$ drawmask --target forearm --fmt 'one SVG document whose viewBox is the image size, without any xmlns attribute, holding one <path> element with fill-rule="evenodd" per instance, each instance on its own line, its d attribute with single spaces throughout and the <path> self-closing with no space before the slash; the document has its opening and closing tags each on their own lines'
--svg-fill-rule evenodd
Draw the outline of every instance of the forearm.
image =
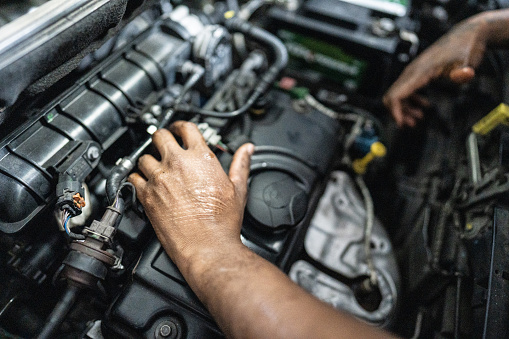
<svg viewBox="0 0 509 339">
<path fill-rule="evenodd" d="M 390 336 L 350 317 L 317 300 L 295 284 L 275 266 L 253 253 L 240 243 L 204 250 L 190 257 L 186 261 L 177 264 L 190 286 L 209 310 L 220 327 L 228 337 L 237 338 L 345 338 L 360 337 L 367 338 L 374 337 L 381 338 Z"/>
<path fill-rule="evenodd" d="M 254 151 L 254 144 L 245 144 L 235 153 L 227 176 L 214 154 L 209 149 L 196 125 L 185 122 L 176 122 L 171 126 L 172 132 L 181 137 L 185 150 L 178 144 L 173 134 L 166 130 L 159 130 L 153 136 L 153 142 L 162 157 L 160 161 L 148 154 L 140 158 L 138 166 L 144 177 L 137 173 L 131 174 L 129 180 L 136 186 L 138 198 L 142 203 L 161 243 L 195 293 L 205 305 L 226 335 L 230 337 L 267 338 L 303 338 L 380 337 L 385 335 L 347 316 L 316 300 L 294 284 L 274 266 L 249 250 L 240 242 L 240 231 L 247 194 L 247 184 L 250 167 L 250 158 Z"/>
<path fill-rule="evenodd" d="M 470 18 L 465 21 L 469 24 L 479 28 L 481 33 L 480 35 L 484 40 L 489 48 L 507 47 L 509 42 L 509 9 L 500 9 L 502 10 L 489 11 L 478 14 Z"/>
</svg>

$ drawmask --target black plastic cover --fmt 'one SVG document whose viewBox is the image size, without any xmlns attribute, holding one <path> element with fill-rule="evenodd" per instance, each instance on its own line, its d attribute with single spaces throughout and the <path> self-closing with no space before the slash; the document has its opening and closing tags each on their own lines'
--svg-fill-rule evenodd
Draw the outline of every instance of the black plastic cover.
<svg viewBox="0 0 509 339">
<path fill-rule="evenodd" d="M 127 130 L 125 118 L 130 107 L 142 101 L 150 94 L 173 82 L 178 65 L 190 57 L 190 44 L 181 40 L 162 33 L 157 26 L 144 33 L 130 45 L 106 60 L 65 94 L 44 109 L 30 121 L 20 127 L 0 142 L 0 232 L 13 233 L 20 231 L 54 199 L 54 188 L 60 164 L 76 150 L 77 141 L 95 141 L 105 151 Z M 143 54 L 137 51 L 138 45 L 144 50 Z"/>
<path fill-rule="evenodd" d="M 275 229 L 286 226 L 296 226 L 304 217 L 307 207 L 308 199 L 305 190 L 299 184 L 297 180 L 288 174 L 282 172 L 272 171 L 266 171 L 255 176 L 251 181 L 251 186 L 247 206 L 247 212 L 259 223 L 267 227 Z"/>
<path fill-rule="evenodd" d="M 256 253 L 282 268 L 285 268 L 284 256 L 296 250 L 296 239 L 304 235 L 323 186 L 319 185 L 330 169 L 336 146 L 341 139 L 340 124 L 315 110 L 305 113 L 298 113 L 293 110 L 290 97 L 285 93 L 275 90 L 271 94 L 272 107 L 268 107 L 266 116 L 253 122 L 252 139 L 256 146 L 255 153 L 252 158 L 249 199 L 246 216 L 243 225 L 241 239 L 244 244 Z M 175 264 L 171 261 L 158 241 L 154 239 L 142 255 L 129 284 L 112 306 L 104 323 L 108 337 L 140 336 L 146 338 L 153 338 L 153 329 L 171 316 L 179 319 L 183 329 L 182 338 L 214 338 L 223 336 L 208 312 L 187 284 Z M 256 200 L 264 193 L 268 195 L 260 202 Z M 294 226 L 272 228 L 276 225 Z"/>
<path fill-rule="evenodd" d="M 272 91 L 268 97 L 270 104 L 264 117 L 256 119 L 253 123 L 251 138 L 256 147 L 252 159 L 247 206 L 242 233 L 246 245 L 266 259 L 275 263 L 279 262 L 283 251 L 297 234 L 306 227 L 306 217 L 310 215 L 313 207 L 311 203 L 313 195 L 319 193 L 320 188 L 317 184 L 324 180 L 330 168 L 334 153 L 342 135 L 339 123 L 315 110 L 302 113 L 294 111 L 290 96 L 282 91 Z"/>
<path fill-rule="evenodd" d="M 175 265 L 169 258 L 158 241 L 154 239 L 144 252 L 133 275 L 132 281 L 117 299 L 111 308 L 104 323 L 105 328 L 103 332 L 108 338 L 133 337 L 154 338 L 155 334 L 153 328 L 170 317 L 174 317 L 180 320 L 182 331 L 180 338 L 223 338 L 222 334 L 208 312 L 187 284 Z"/>
</svg>

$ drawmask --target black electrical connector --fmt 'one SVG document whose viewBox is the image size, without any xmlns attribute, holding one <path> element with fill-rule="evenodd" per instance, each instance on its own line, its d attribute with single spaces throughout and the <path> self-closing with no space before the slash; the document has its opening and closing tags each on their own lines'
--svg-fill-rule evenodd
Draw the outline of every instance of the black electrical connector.
<svg viewBox="0 0 509 339">
<path fill-rule="evenodd" d="M 42 339 L 53 338 L 55 333 L 74 304 L 80 291 L 85 288 L 92 289 L 97 288 L 99 282 L 105 279 L 109 268 L 114 267 L 121 267 L 119 258 L 111 250 L 116 229 L 121 218 L 125 208 L 124 199 L 121 191 L 128 186 L 131 190 L 132 198 L 133 203 L 136 195 L 135 187 L 129 183 L 121 184 L 114 196 L 114 200 L 111 206 L 108 207 L 100 220 L 94 220 L 91 225 L 83 230 L 83 235 L 77 235 L 81 241 L 73 241 L 70 245 L 71 250 L 63 262 L 62 269 L 57 272 L 56 277 L 60 275 L 67 281 L 67 287 L 64 293 L 47 320 L 46 324 L 40 333 L 37 339 Z"/>
<path fill-rule="evenodd" d="M 73 179 L 69 174 L 65 173 L 61 173 L 56 187 L 57 202 L 56 207 L 63 211 L 65 210 L 69 212 L 72 217 L 80 215 L 82 213 L 82 209 L 85 205 L 85 200 L 84 202 L 85 194 L 84 189 L 81 182 Z"/>
<path fill-rule="evenodd" d="M 101 155 L 101 147 L 97 142 L 91 141 L 82 141 L 76 140 L 68 143 L 67 147 L 69 150 L 64 161 L 55 165 L 52 169 L 58 173 L 58 182 L 56 188 L 56 195 L 57 197 L 56 208 L 63 212 L 62 225 L 71 239 L 82 240 L 86 237 L 82 235 L 73 233 L 66 225 L 70 218 L 80 215 L 85 204 L 85 191 L 82 183 L 85 179 L 99 163 Z"/>
</svg>

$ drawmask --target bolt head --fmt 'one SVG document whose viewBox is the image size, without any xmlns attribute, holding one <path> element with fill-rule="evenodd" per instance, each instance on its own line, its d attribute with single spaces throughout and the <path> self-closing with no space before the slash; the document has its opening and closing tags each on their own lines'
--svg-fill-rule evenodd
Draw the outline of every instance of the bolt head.
<svg viewBox="0 0 509 339">
<path fill-rule="evenodd" d="M 99 158 L 100 156 L 100 151 L 97 147 L 93 146 L 92 146 L 88 149 L 87 154 L 87 156 L 89 160 L 93 161 Z"/>
<path fill-rule="evenodd" d="M 161 327 L 159 332 L 162 337 L 167 337 L 171 335 L 172 331 L 172 329 L 169 325 L 165 324 L 162 326 Z"/>
</svg>

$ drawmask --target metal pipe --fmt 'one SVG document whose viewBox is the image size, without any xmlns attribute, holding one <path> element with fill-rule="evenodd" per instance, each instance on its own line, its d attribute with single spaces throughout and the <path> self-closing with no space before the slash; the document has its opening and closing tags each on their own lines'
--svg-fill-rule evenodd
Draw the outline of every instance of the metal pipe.
<svg viewBox="0 0 509 339">
<path fill-rule="evenodd" d="M 481 165 L 480 166 L 479 152 L 477 138 L 476 134 L 471 132 L 467 139 L 467 155 L 470 171 L 470 177 L 471 181 L 475 186 L 479 183 L 482 178 Z"/>
</svg>

